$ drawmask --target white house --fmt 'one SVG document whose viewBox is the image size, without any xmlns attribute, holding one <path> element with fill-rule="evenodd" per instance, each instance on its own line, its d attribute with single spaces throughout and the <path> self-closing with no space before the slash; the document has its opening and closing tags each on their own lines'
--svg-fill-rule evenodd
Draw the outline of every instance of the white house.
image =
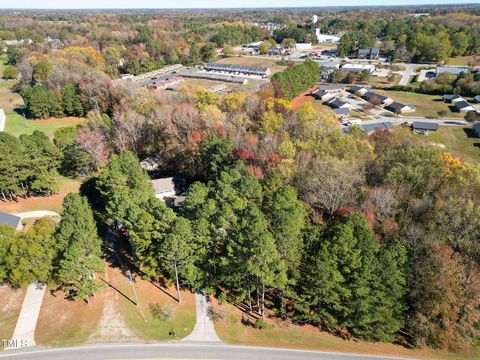
<svg viewBox="0 0 480 360">
<path fill-rule="evenodd" d="M 154 188 L 155 192 L 157 198 L 165 201 L 165 198 L 175 198 L 178 192 L 178 190 L 175 184 L 175 179 L 174 177 L 170 177 L 168 178 L 164 178 L 152 180 L 152 184 Z"/>
<path fill-rule="evenodd" d="M 296 43 L 296 49 L 299 50 L 308 50 L 312 48 L 312 43 Z"/>
<path fill-rule="evenodd" d="M 463 101 L 456 102 L 454 106 L 457 111 L 461 112 L 476 111 L 477 109 L 473 106 L 468 103 L 468 102 L 463 100 Z"/>
<path fill-rule="evenodd" d="M 327 43 L 338 44 L 340 40 L 340 37 L 328 34 L 324 34 L 320 33 L 320 29 L 316 27 L 315 32 L 315 33 L 319 43 Z"/>
<path fill-rule="evenodd" d="M 374 65 L 366 64 L 358 64 L 352 63 L 350 64 L 346 64 L 342 66 L 342 70 L 347 73 L 352 72 L 358 72 L 369 71 L 367 72 L 372 73 L 375 71 L 375 67 Z"/>
</svg>

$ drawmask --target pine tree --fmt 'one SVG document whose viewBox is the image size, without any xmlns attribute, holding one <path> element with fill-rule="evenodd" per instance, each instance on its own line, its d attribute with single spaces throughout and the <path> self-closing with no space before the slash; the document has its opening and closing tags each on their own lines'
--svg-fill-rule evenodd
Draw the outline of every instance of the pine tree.
<svg viewBox="0 0 480 360">
<path fill-rule="evenodd" d="M 90 296 L 94 295 L 97 289 L 97 283 L 95 279 L 95 272 L 102 270 L 101 252 L 101 239 L 98 237 L 96 224 L 94 220 L 92 211 L 86 199 L 75 193 L 69 193 L 64 200 L 64 208 L 62 214 L 62 219 L 56 237 L 58 245 L 63 254 L 58 263 L 58 270 L 56 275 L 59 282 L 68 294 L 68 296 L 77 297 L 84 300 L 88 303 Z"/>
</svg>

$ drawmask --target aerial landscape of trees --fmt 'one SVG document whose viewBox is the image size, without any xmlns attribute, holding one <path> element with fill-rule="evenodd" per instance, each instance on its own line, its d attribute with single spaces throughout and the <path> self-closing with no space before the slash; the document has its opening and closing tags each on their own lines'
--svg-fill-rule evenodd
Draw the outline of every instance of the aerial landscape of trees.
<svg viewBox="0 0 480 360">
<path fill-rule="evenodd" d="M 50 24 L 61 15 L 39 15 L 25 26 L 25 16 L 0 14 L 0 39 L 33 38 L 33 44 L 8 48 L 8 61 L 20 74 L 18 88 L 31 118 L 85 117 L 83 125 L 61 127 L 50 137 L 39 131 L 17 137 L 0 132 L 0 201 L 8 202 L 35 196 L 50 196 L 58 191 L 58 174 L 81 180 L 81 192 L 65 196 L 60 220 L 40 219 L 22 233 L 0 226 L 0 283 L 18 287 L 36 280 L 53 284 L 70 298 L 89 302 L 98 290 L 97 276 L 104 271 L 105 241 L 99 228 L 109 228 L 117 238 L 125 241 L 132 268 L 147 279 L 164 278 L 176 288 L 178 303 L 183 301 L 180 289 L 203 289 L 220 301 L 239 302 L 259 317 L 256 327 L 260 329 L 274 316 L 296 324 L 307 324 L 346 337 L 455 351 L 472 349 L 480 344 L 480 165 L 452 155 L 446 149 L 426 144 L 403 128 L 366 134 L 355 127 L 345 135 L 332 112 L 315 109 L 310 102 L 296 104 L 290 101 L 319 82 L 318 64 L 310 60 L 288 65 L 271 77 L 271 82 L 249 91 L 214 94 L 203 89 L 187 88 L 177 91 L 153 91 L 115 86 L 111 80 L 124 73 L 139 74 L 171 63 L 195 64 L 215 59 L 218 47 L 271 39 L 269 33 L 249 22 L 270 20 L 274 14 L 265 13 L 260 20 L 247 11 L 245 15 L 220 13 L 217 20 L 200 12 L 176 21 L 175 13 L 146 15 L 114 13 L 108 16 L 102 13 L 65 15 L 69 20 L 55 27 Z M 379 37 L 392 46 L 384 53 L 421 61 L 443 61 L 451 55 L 459 56 L 479 53 L 477 14 L 434 14 L 430 20 L 390 16 L 381 11 L 370 20 L 362 22 L 349 12 L 325 16 L 318 25 L 324 31 L 344 31 L 339 50 L 344 55 L 359 48 L 373 46 Z M 157 177 L 179 175 L 186 200 L 174 209 L 156 197 L 150 177 L 139 162 L 147 158 L 155 160 Z M 303 25 L 289 24 L 271 34 L 275 41 L 311 41 L 314 33 L 302 12 L 292 14 L 292 22 L 303 20 Z M 478 88 L 478 76 L 436 80 L 434 86 L 447 86 L 467 92 Z M 59 39 L 64 46 L 54 50 L 43 39 L 47 36 Z"/>
</svg>

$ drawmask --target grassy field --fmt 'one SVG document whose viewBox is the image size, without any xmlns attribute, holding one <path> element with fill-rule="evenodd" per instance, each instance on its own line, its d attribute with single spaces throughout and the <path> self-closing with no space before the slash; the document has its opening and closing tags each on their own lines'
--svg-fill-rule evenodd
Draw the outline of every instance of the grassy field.
<svg viewBox="0 0 480 360">
<path fill-rule="evenodd" d="M 473 63 L 474 63 L 477 56 L 476 55 L 472 55 L 470 56 L 466 56 L 452 57 L 448 59 L 447 64 L 447 65 L 464 66 L 469 66 Z"/>
<path fill-rule="evenodd" d="M 278 64 L 279 59 L 269 59 L 243 56 L 241 57 L 235 56 L 237 57 L 231 57 L 218 60 L 218 62 L 229 64 L 236 64 L 250 66 L 261 66 L 270 67 L 272 74 L 281 71 L 287 67 Z"/>
<path fill-rule="evenodd" d="M 182 338 L 190 334 L 193 329 L 195 322 L 195 301 L 193 293 L 182 291 L 182 303 L 178 304 L 176 297 L 176 291 L 174 287 L 160 288 L 157 284 L 153 284 L 149 281 L 137 278 L 135 283 L 138 300 L 138 306 L 135 306 L 127 297 L 131 299 L 135 299 L 133 290 L 125 277 L 121 277 L 118 284 L 120 291 L 127 296 L 120 298 L 120 312 L 126 324 L 135 334 L 139 338 L 145 340 L 171 340 L 172 338 L 169 334 L 170 330 L 175 330 L 177 338 Z M 161 320 L 153 316 L 151 306 L 160 305 L 171 310 L 172 314 L 171 318 L 167 320 Z"/>
<path fill-rule="evenodd" d="M 26 199 L 20 198 L 16 201 L 10 201 L 6 202 L 0 201 L 0 211 L 10 213 L 14 213 L 41 210 L 46 210 L 58 212 L 61 211 L 64 197 L 71 192 L 78 192 L 81 181 L 77 179 L 71 179 L 60 175 L 56 181 L 59 186 L 59 192 L 49 197 L 31 197 Z"/>
<path fill-rule="evenodd" d="M 6 80 L 0 79 L 0 108 L 4 109 L 6 116 L 6 121 L 5 132 L 17 136 L 24 134 L 30 134 L 37 129 L 47 134 L 47 136 L 52 137 L 55 130 L 62 127 L 83 123 L 86 119 L 71 117 L 55 119 L 55 118 L 44 120 L 28 120 L 21 114 L 24 107 L 24 103 L 22 97 L 12 88 L 17 84 L 16 80 Z M 0 78 L 3 73 L 4 63 L 7 57 L 3 56 L 0 56 Z"/>
<path fill-rule="evenodd" d="M 85 120 L 84 118 L 69 117 L 63 118 L 54 118 L 43 120 L 29 120 L 20 115 L 15 112 L 7 112 L 6 115 L 7 120 L 6 123 L 5 131 L 15 136 L 18 136 L 22 134 L 30 134 L 37 130 L 44 132 L 47 136 L 52 137 L 55 131 L 59 128 L 80 124 L 84 124 Z"/>
<path fill-rule="evenodd" d="M 0 339 L 9 339 L 12 337 L 18 317 L 23 301 L 26 291 L 26 287 L 15 290 L 7 286 L 0 286 Z M 0 342 L 0 351 L 3 350 L 3 346 Z"/>
<path fill-rule="evenodd" d="M 428 143 L 440 143 L 446 145 L 446 150 L 457 156 L 462 157 L 465 161 L 480 163 L 480 139 L 474 135 L 472 128 L 468 128 L 449 126 L 440 126 L 438 132 L 430 132 L 429 135 L 425 135 L 413 134 L 414 138 L 420 141 Z"/>
<path fill-rule="evenodd" d="M 417 93 L 401 91 L 381 90 L 376 90 L 381 94 L 387 95 L 396 101 L 405 104 L 414 104 L 417 108 L 415 112 L 410 114 L 412 116 L 421 116 L 438 118 L 438 111 L 446 111 L 447 113 L 446 118 L 463 118 L 465 115 L 457 112 L 452 112 L 449 107 L 449 104 L 443 103 L 440 95 L 429 95 Z"/>
<path fill-rule="evenodd" d="M 220 338 L 227 343 L 257 346 L 278 347 L 327 351 L 348 352 L 392 356 L 424 358 L 444 360 L 472 360 L 479 359 L 480 353 L 470 354 L 455 354 L 442 351 L 424 350 L 411 350 L 398 345 L 381 343 L 369 343 L 357 340 L 344 340 L 339 337 L 320 331 L 311 325 L 299 326 L 278 320 L 267 320 L 273 327 L 260 330 L 242 323 L 242 311 L 230 304 L 218 305 L 214 299 L 213 306 L 214 313 L 222 314 L 223 318 L 215 320 L 215 329 Z M 249 317 L 250 322 L 255 320 Z M 243 315 L 246 320 L 248 315 Z"/>
<path fill-rule="evenodd" d="M 47 288 L 43 301 L 35 333 L 35 342 L 39 345 L 54 347 L 58 347 L 71 346 L 83 343 L 88 339 L 97 326 L 101 317 L 103 308 L 103 300 L 101 296 L 97 296 L 91 299 L 89 305 L 80 300 L 73 301 L 65 300 L 63 292 L 50 293 L 51 289 Z"/>
</svg>

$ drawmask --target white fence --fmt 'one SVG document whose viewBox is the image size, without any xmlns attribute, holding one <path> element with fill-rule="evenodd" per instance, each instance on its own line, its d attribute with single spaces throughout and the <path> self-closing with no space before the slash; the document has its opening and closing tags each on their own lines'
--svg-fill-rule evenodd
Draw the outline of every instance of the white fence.
<svg viewBox="0 0 480 360">
<path fill-rule="evenodd" d="M 3 109 L 0 109 L 0 132 L 4 131 L 6 119 L 5 113 Z"/>
</svg>

